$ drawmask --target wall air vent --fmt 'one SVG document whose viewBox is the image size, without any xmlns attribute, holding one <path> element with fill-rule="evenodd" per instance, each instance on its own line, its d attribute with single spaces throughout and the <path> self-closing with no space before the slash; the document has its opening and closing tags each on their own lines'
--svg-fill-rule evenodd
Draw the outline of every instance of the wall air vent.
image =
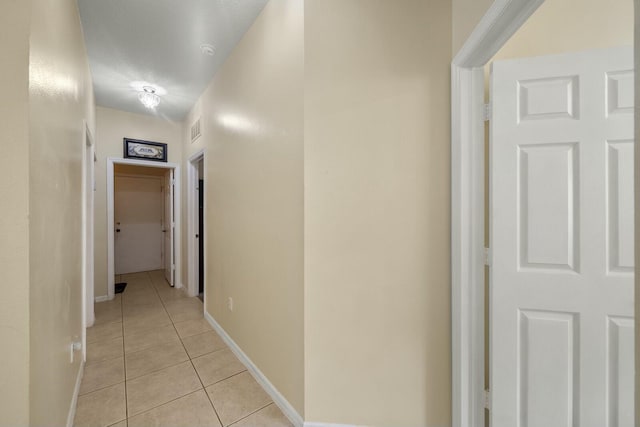
<svg viewBox="0 0 640 427">
<path fill-rule="evenodd" d="M 192 143 L 196 140 L 201 136 L 200 118 L 198 118 L 193 124 L 191 127 L 191 141 Z"/>
</svg>

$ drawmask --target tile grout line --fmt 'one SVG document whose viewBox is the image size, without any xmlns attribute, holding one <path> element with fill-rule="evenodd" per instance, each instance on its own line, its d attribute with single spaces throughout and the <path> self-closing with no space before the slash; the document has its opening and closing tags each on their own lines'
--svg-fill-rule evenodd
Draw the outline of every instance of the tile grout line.
<svg viewBox="0 0 640 427">
<path fill-rule="evenodd" d="M 125 422 L 128 427 L 128 418 L 129 418 L 128 414 L 129 410 L 128 406 L 127 383 L 126 359 L 125 346 L 125 342 L 124 319 L 124 296 L 123 294 L 120 300 L 121 306 L 121 314 L 122 336 L 122 340 L 123 362 L 124 386 L 125 392 Z"/>
<path fill-rule="evenodd" d="M 125 375 L 125 395 L 126 415 L 126 419 L 127 427 L 129 423 L 129 417 L 130 419 L 129 412 L 127 394 L 127 382 L 128 382 L 126 370 L 126 355 L 125 344 L 124 311 L 124 294 L 121 300 L 122 308 L 122 317 L 123 339 L 123 352 Z M 156 292 L 157 292 L 150 277 L 148 272 L 144 272 L 147 278 Z M 158 293 L 158 298 L 162 301 Z M 148 410 L 155 409 L 156 408 L 152 408 Z M 143 349 L 139 351 L 146 350 Z M 164 310 L 164 304 L 163 307 Z"/>
<path fill-rule="evenodd" d="M 104 390 L 108 388 L 116 386 L 124 383 L 124 380 L 119 382 L 105 386 L 90 391 L 82 394 L 79 394 L 78 397 L 85 396 L 92 394 L 96 392 Z"/>
<path fill-rule="evenodd" d="M 127 394 L 127 384 L 126 361 L 125 339 L 124 316 L 124 294 L 121 300 L 122 308 L 122 316 L 123 338 L 123 355 L 124 359 L 125 379 L 125 394 L 126 416 L 126 422 L 128 427 L 129 419 L 128 397 Z M 152 283 L 148 272 L 144 272 L 148 280 Z"/>
<path fill-rule="evenodd" d="M 237 420 L 226 426 L 224 427 L 231 427 L 236 424 L 240 422 L 262 410 L 272 405 L 276 405 L 275 404 L 272 399 L 268 404 L 264 406 Z"/>
<path fill-rule="evenodd" d="M 158 293 L 158 296 L 165 311 L 169 317 L 172 325 L 178 337 L 183 348 L 187 354 L 190 363 L 198 379 L 202 386 L 202 389 L 210 404 L 219 422 L 220 426 L 224 426 L 216 409 L 211 399 L 197 370 L 190 355 L 185 346 L 181 336 L 178 332 L 172 317 L 168 312 L 164 300 L 160 296 L 156 288 L 156 293 Z"/>
<path fill-rule="evenodd" d="M 153 410 L 161 407 L 185 397 L 189 396 L 196 393 L 200 391 L 202 391 L 202 389 L 198 389 L 193 391 L 192 391 L 182 396 L 177 397 L 166 402 L 147 409 L 143 411 L 132 415 L 131 419 L 132 418 L 145 414 Z"/>
<path fill-rule="evenodd" d="M 221 426 L 224 425 L 208 393 L 200 375 L 194 365 L 193 360 L 222 350 L 224 349 L 215 350 L 193 357 L 189 354 L 182 338 L 186 338 L 212 332 L 210 331 L 201 332 L 187 337 L 182 337 L 179 333 L 175 325 L 181 322 L 175 322 L 173 317 L 169 313 L 167 309 L 167 305 L 172 299 L 165 300 L 161 295 L 159 290 L 151 276 L 150 272 L 145 272 L 147 279 L 159 300 L 162 307 L 165 313 L 168 317 L 175 332 L 188 358 L 189 359 L 142 375 L 135 378 L 128 378 L 126 374 L 126 362 L 125 363 L 125 399 L 127 398 L 126 390 L 128 381 L 166 369 L 189 361 L 201 385 L 201 389 L 190 392 L 136 414 L 129 414 L 128 401 L 125 400 L 127 410 L 127 414 L 126 423 L 131 418 L 148 412 L 182 398 L 198 392 L 202 390 L 205 394 Z M 271 401 L 265 405 L 229 424 L 229 426 L 234 425 L 243 420 L 275 403 Z M 126 335 L 124 324 L 124 297 L 121 298 L 121 311 L 123 334 L 123 351 L 124 355 L 123 359 L 126 361 L 126 352 L 124 348 L 125 335 Z M 248 371 L 244 370 L 217 381 L 208 386 L 212 386 Z M 137 350 L 136 352 L 148 350 L 156 346 L 152 346 L 148 348 Z M 158 345 L 164 344 L 160 342 Z"/>
</svg>

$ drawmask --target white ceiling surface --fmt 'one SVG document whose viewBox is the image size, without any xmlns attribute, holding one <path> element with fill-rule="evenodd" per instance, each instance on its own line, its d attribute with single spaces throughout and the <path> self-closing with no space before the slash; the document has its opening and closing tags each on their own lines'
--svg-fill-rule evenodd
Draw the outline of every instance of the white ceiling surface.
<svg viewBox="0 0 640 427">
<path fill-rule="evenodd" d="M 268 0 L 78 0 L 97 105 L 137 113 L 152 114 L 172 120 L 182 120 L 197 100 L 219 68 L 262 10 Z M 167 91 L 155 111 L 145 108 L 138 99 L 137 91 L 129 85 L 135 81 L 144 81 L 163 87 Z M 201 44 L 212 44 L 216 49 L 214 57 L 202 53 L 200 48 Z"/>
</svg>

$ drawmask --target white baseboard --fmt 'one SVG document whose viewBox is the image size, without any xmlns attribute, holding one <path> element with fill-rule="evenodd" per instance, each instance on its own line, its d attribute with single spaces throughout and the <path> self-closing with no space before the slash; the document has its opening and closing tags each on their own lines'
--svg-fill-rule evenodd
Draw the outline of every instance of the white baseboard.
<svg viewBox="0 0 640 427">
<path fill-rule="evenodd" d="M 257 367 L 207 311 L 205 309 L 204 316 L 205 318 L 222 338 L 232 351 L 247 368 L 250 373 L 255 379 L 270 396 L 276 405 L 281 409 L 283 413 L 295 427 L 307 427 L 313 425 L 304 423 L 303 419 L 294 408 Z M 314 427 L 331 426 L 328 424 L 315 424 Z M 333 426 L 339 427 L 337 424 Z"/>
<path fill-rule="evenodd" d="M 342 424 L 323 423 L 315 422 L 304 422 L 304 423 L 303 427 L 367 427 L 365 426 L 361 426 Z"/>
<path fill-rule="evenodd" d="M 109 296 L 107 295 L 103 295 L 105 296 L 101 296 L 95 297 L 95 302 L 97 303 L 104 302 L 109 300 Z"/>
<path fill-rule="evenodd" d="M 75 417 L 77 405 L 77 401 L 82 380 L 84 371 L 84 366 L 85 362 L 81 361 L 77 376 L 75 385 L 70 406 L 68 413 L 68 416 L 66 426 L 69 427 L 73 427 L 73 424 Z"/>
</svg>

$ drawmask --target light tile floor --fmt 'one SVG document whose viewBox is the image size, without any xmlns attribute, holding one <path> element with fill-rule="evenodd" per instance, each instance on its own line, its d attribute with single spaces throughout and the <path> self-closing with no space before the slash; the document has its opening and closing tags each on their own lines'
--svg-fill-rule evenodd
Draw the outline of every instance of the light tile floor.
<svg viewBox="0 0 640 427">
<path fill-rule="evenodd" d="M 113 300 L 95 305 L 96 324 L 87 330 L 87 359 L 79 395 L 75 423 L 75 427 L 163 427 L 229 426 L 242 427 L 279 427 L 292 425 L 203 317 L 203 303 L 197 298 L 189 298 L 182 291 L 169 287 L 161 270 L 120 276 L 117 281 L 127 281 L 127 288 Z"/>
</svg>

